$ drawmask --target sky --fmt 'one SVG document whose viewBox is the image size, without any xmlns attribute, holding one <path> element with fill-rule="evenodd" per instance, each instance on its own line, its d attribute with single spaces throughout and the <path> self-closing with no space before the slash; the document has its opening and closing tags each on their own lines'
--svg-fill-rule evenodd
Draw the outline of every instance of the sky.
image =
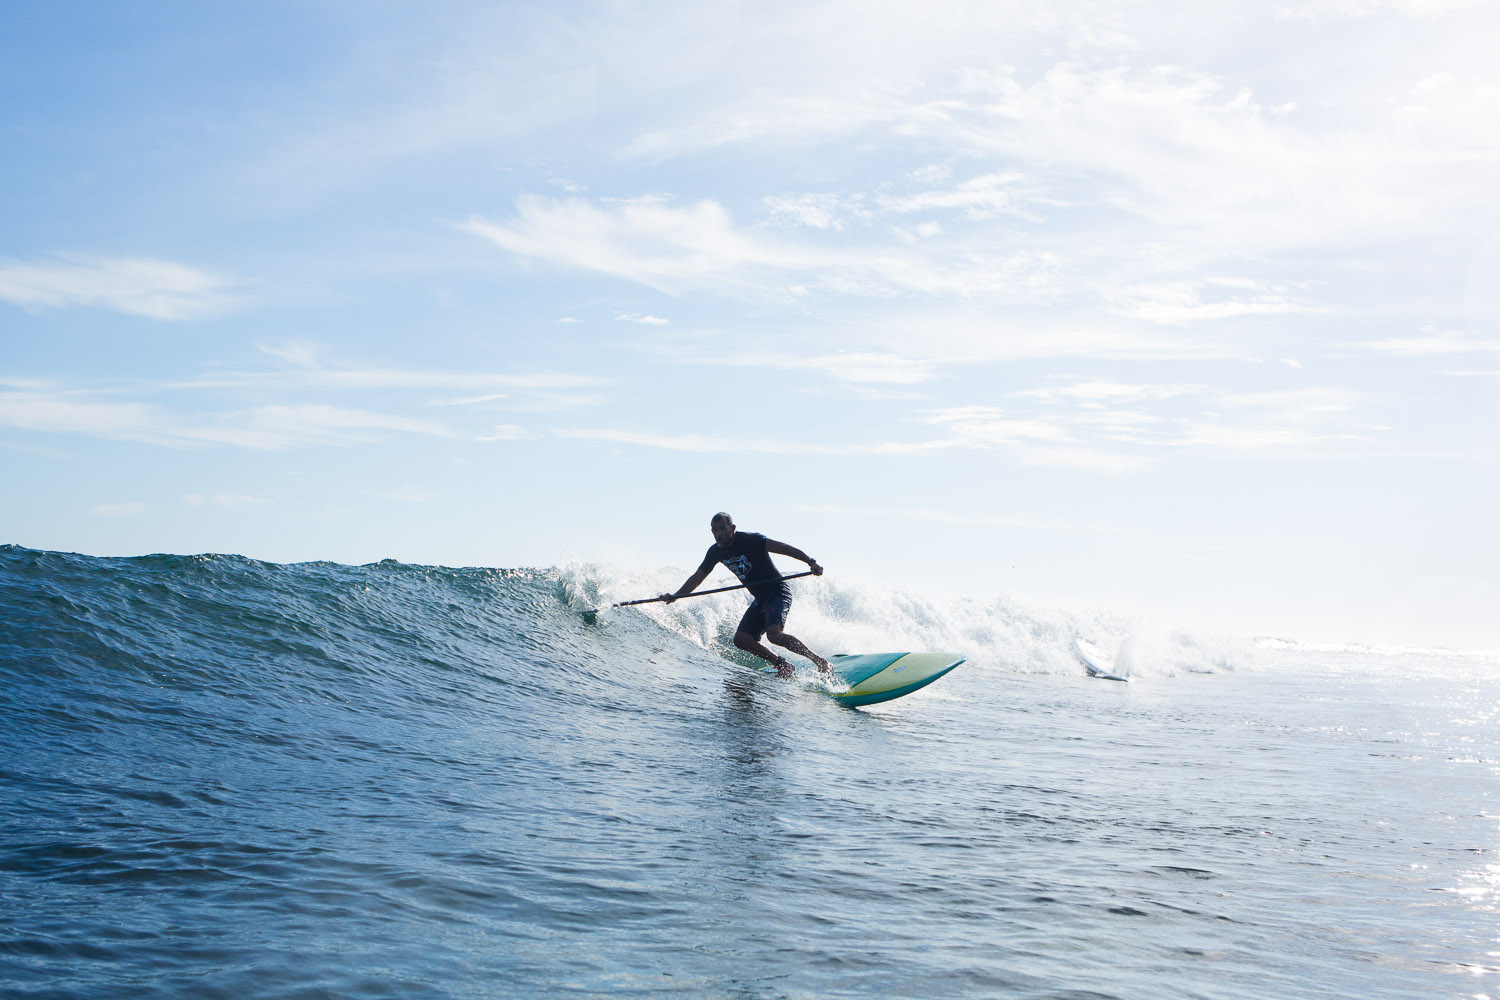
<svg viewBox="0 0 1500 1000">
<path fill-rule="evenodd" d="M 262 559 L 537 567 L 598 563 L 624 573 L 688 573 L 703 555 L 714 511 L 817 556 L 832 577 L 928 596 L 1006 597 L 1044 607 L 1100 608 L 1180 627 L 1313 640 L 1500 649 L 1500 25 L 1500 7 L 1485 0 L 740 2 L 404 3 L 340 0 L 65 4 L 18 0 L 0 10 L 0 542 L 100 555 L 231 552 Z"/>
</svg>

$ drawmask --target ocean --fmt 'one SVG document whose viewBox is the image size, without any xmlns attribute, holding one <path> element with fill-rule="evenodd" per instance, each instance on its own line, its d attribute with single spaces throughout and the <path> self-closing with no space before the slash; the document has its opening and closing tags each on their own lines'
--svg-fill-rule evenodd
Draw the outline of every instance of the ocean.
<svg viewBox="0 0 1500 1000">
<path fill-rule="evenodd" d="M 932 599 L 829 576 L 797 582 L 789 629 L 821 653 L 956 649 L 969 662 L 918 694 L 868 709 L 845 709 L 811 687 L 758 674 L 728 640 L 746 599 L 738 593 L 583 615 L 585 608 L 674 588 L 686 570 L 637 573 L 586 564 L 547 569 L 267 563 L 231 555 L 100 558 L 0 545 L 0 995 L 9 998 L 832 998 L 1385 998 L 1500 997 L 1500 656 L 1203 636 L 1100 612 L 1033 608 L 1017 600 Z M 1069 648 L 1080 635 L 1113 655 L 1131 684 L 1090 679 Z"/>
</svg>

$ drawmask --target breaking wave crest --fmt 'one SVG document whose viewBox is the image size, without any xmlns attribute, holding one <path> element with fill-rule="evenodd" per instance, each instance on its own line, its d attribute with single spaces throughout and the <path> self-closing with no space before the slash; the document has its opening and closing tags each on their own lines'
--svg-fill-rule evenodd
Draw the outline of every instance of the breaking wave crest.
<svg viewBox="0 0 1500 1000">
<path fill-rule="evenodd" d="M 1179 629 L 1098 609 L 1075 610 L 1040 607 L 1015 598 L 934 597 L 908 590 L 884 588 L 857 580 L 826 576 L 793 580 L 794 606 L 786 628 L 814 649 L 825 654 L 885 650 L 951 650 L 967 654 L 972 669 L 1021 674 L 1076 674 L 1084 671 L 1071 646 L 1074 638 L 1084 638 L 1114 656 L 1119 670 L 1140 677 L 1255 669 L 1262 657 L 1253 641 Z M 614 616 L 641 614 L 703 648 L 736 660 L 731 637 L 748 600 L 742 590 L 661 604 L 649 604 L 607 612 Z M 670 568 L 644 574 L 598 564 L 578 563 L 554 570 L 562 598 L 580 610 L 674 591 L 688 572 Z"/>
</svg>

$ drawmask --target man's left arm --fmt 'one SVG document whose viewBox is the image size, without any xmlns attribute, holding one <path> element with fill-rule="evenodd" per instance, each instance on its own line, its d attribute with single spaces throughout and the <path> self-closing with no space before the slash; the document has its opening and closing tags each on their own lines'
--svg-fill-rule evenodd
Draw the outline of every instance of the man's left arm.
<svg viewBox="0 0 1500 1000">
<path fill-rule="evenodd" d="M 768 538 L 766 542 L 767 552 L 784 555 L 802 561 L 808 565 L 813 574 L 821 576 L 824 571 L 822 566 L 814 559 L 796 547 Z"/>
</svg>

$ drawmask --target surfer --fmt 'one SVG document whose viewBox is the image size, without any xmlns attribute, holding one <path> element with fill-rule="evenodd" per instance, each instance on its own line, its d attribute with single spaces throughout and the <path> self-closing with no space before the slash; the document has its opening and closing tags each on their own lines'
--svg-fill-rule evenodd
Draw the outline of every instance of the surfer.
<svg viewBox="0 0 1500 1000">
<path fill-rule="evenodd" d="M 791 604 L 791 591 L 770 558 L 770 552 L 804 561 L 814 575 L 822 575 L 823 567 L 799 549 L 757 533 L 738 531 L 730 515 L 720 511 L 711 518 L 711 531 L 715 539 L 700 566 L 675 593 L 661 595 L 660 600 L 670 603 L 693 592 L 707 577 L 717 563 L 722 562 L 750 591 L 754 599 L 738 625 L 734 640 L 736 646 L 771 663 L 780 677 L 793 677 L 794 667 L 785 657 L 769 649 L 760 641 L 763 636 L 773 643 L 809 659 L 823 672 L 831 671 L 831 664 L 783 629 Z"/>
</svg>

